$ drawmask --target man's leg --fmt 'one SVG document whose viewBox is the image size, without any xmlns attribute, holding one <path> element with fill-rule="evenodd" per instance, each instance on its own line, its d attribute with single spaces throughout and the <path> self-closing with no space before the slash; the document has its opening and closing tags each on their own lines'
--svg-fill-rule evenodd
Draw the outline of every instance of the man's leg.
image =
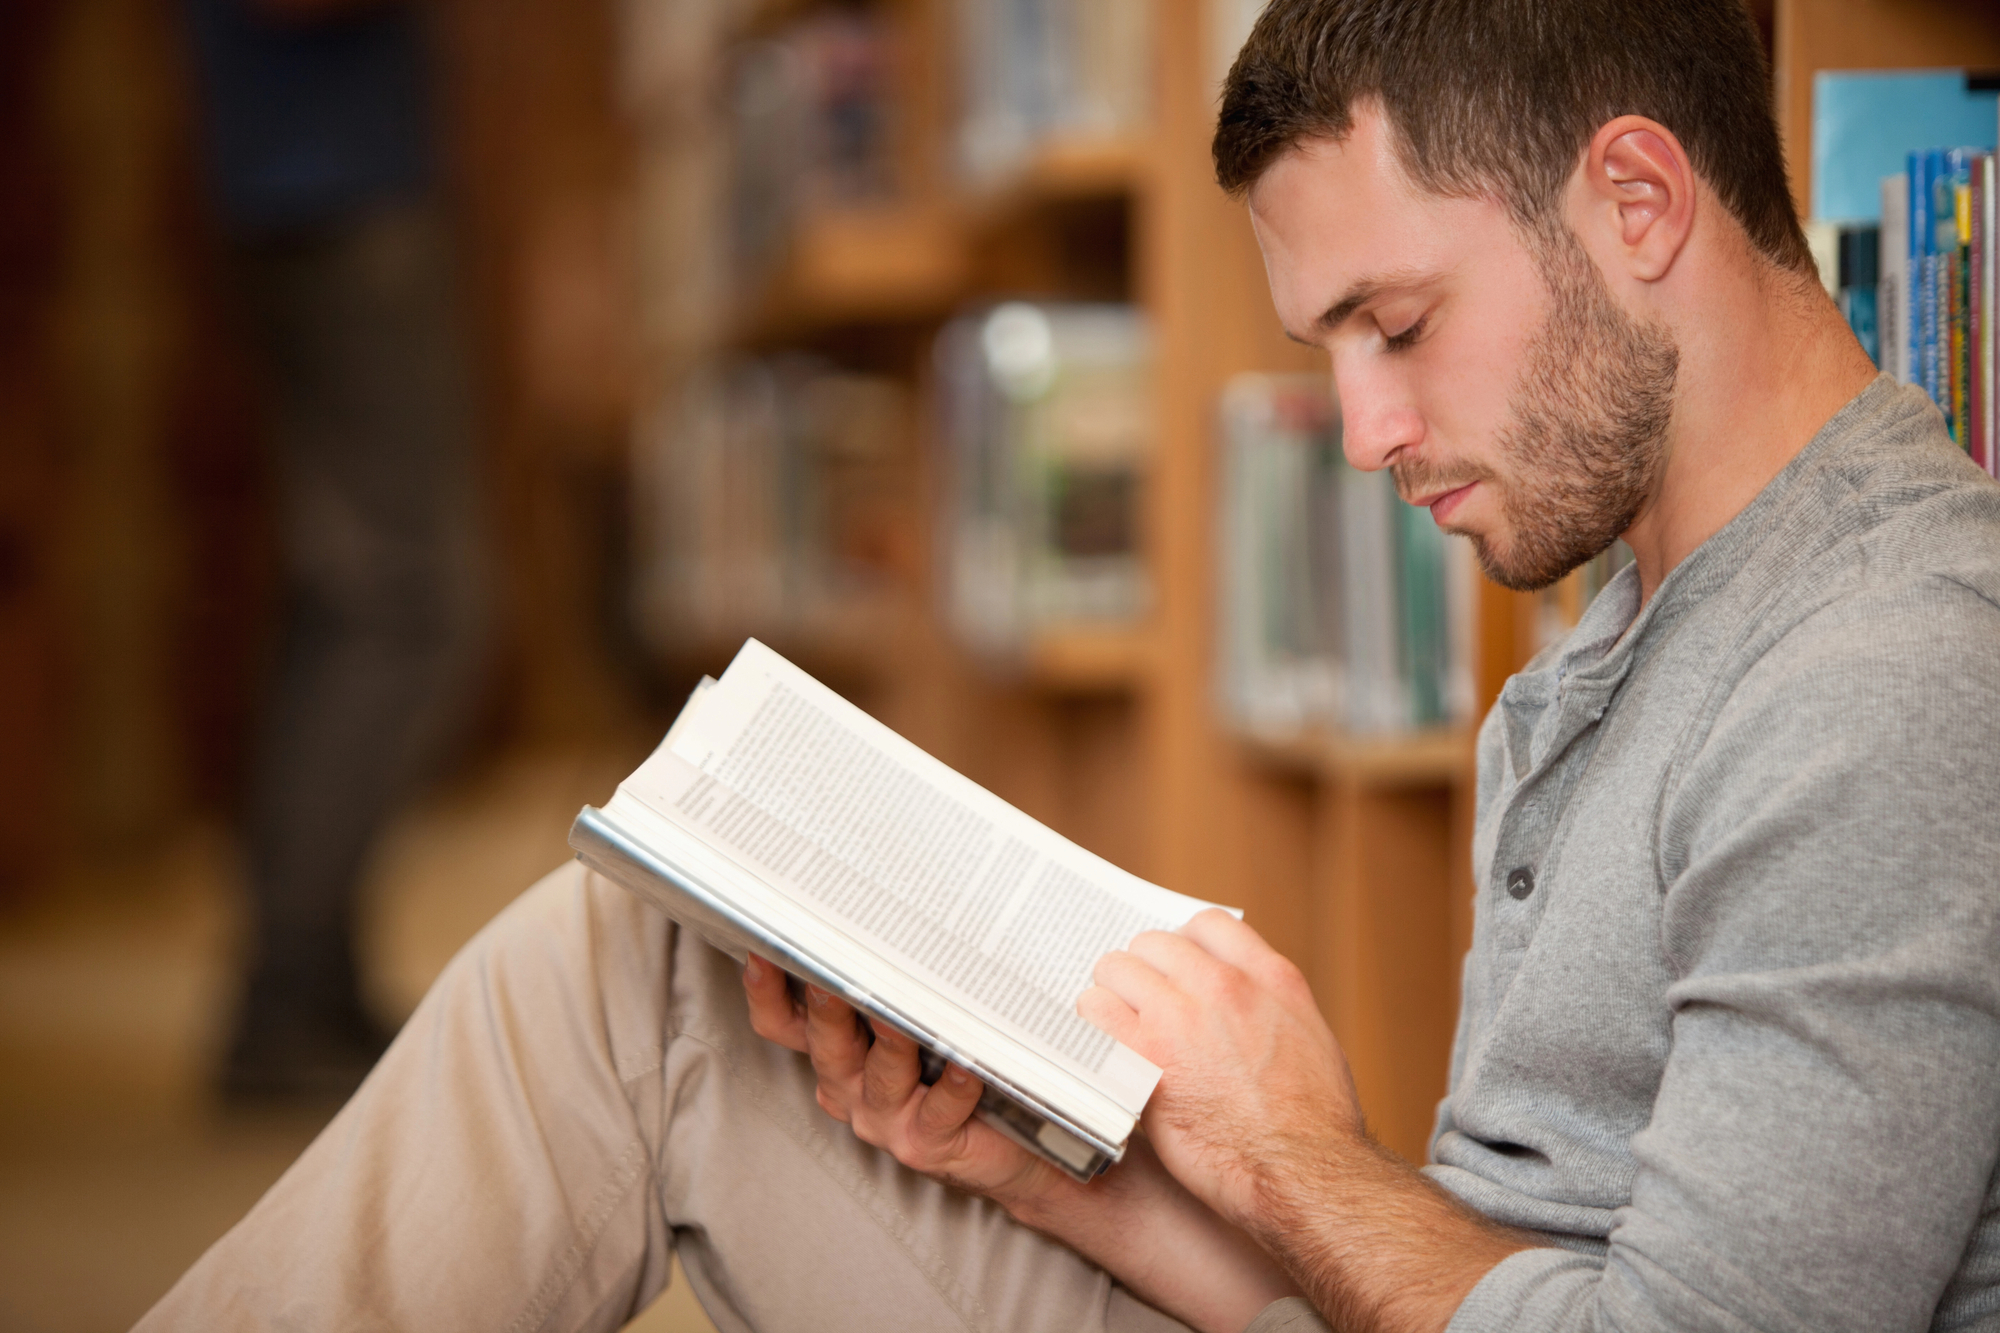
<svg viewBox="0 0 2000 1333">
<path fill-rule="evenodd" d="M 1073 1253 L 1012 1223 L 1002 1211 L 905 1170 L 817 1111 L 808 1063 L 750 1033 L 735 966 L 614 885 L 573 865 L 551 874 L 498 918 L 454 960 L 360 1092 L 269 1194 L 181 1280 L 140 1329 L 474 1328 L 484 1330 L 614 1330 L 658 1294 L 676 1244 L 695 1289 L 721 1330 L 1175 1330 L 1181 1326 L 1143 1305 Z"/>
</svg>

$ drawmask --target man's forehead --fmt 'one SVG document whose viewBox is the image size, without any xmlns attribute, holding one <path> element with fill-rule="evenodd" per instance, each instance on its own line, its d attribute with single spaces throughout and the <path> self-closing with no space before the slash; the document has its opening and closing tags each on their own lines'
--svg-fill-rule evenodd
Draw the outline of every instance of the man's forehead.
<svg viewBox="0 0 2000 1333">
<path fill-rule="evenodd" d="M 1470 213 L 1505 218 L 1497 202 L 1454 199 L 1435 194 L 1411 180 L 1396 149 L 1394 137 L 1377 111 L 1358 110 L 1352 131 L 1341 139 L 1318 138 L 1301 142 L 1278 157 L 1251 188 L 1248 203 L 1279 314 L 1289 332 L 1310 342 L 1369 298 L 1400 287 L 1421 283 L 1454 266 Z"/>
</svg>

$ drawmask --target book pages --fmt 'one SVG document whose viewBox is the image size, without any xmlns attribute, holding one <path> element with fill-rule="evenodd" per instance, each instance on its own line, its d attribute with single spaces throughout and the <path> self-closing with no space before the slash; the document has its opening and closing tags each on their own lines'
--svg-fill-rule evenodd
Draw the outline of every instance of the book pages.
<svg viewBox="0 0 2000 1333">
<path fill-rule="evenodd" d="M 701 775 L 691 783 L 646 791 L 644 767 L 626 787 L 916 977 L 998 1029 L 1077 1072 L 1135 1115 L 1159 1076 L 1156 1067 L 1081 1019 L 1074 1010 L 1097 958 L 1148 929 L 1173 929 L 1210 904 L 1153 886 L 1076 846 L 908 743 L 762 645 L 751 640 L 722 678 L 692 703 L 663 749 Z"/>
</svg>

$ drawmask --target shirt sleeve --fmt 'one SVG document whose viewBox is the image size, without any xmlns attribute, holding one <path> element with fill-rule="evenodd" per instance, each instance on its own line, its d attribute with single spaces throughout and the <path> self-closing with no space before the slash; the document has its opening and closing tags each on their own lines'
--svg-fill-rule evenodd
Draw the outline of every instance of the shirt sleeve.
<svg viewBox="0 0 2000 1333">
<path fill-rule="evenodd" d="M 1738 682 L 1699 743 L 1676 762 L 1661 813 L 1662 946 L 1677 979 L 1668 991 L 1671 1046 L 1650 1124 L 1631 1140 L 1637 1168 L 1630 1204 L 1618 1210 L 1602 1257 L 1542 1248 L 1509 1257 L 1477 1285 L 1450 1326 L 1451 1333 L 1698 1330 L 1894 1333 L 1927 1329 L 1976 1232 L 2000 1151 L 2000 614 L 1966 586 L 1938 578 L 1889 600 L 1827 609 L 1786 635 Z"/>
</svg>

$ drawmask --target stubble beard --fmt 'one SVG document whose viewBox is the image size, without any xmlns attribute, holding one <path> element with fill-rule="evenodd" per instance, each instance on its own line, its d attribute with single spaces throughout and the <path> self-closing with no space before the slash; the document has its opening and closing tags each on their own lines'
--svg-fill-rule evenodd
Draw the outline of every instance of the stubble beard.
<svg viewBox="0 0 2000 1333">
<path fill-rule="evenodd" d="M 1664 467 L 1679 351 L 1666 330 L 1637 322 L 1618 306 L 1575 236 L 1558 223 L 1539 232 L 1531 244 L 1551 299 L 1547 316 L 1530 341 L 1507 421 L 1496 437 L 1498 469 L 1429 465 L 1422 459 L 1401 460 L 1391 469 L 1402 496 L 1431 494 L 1480 480 L 1497 492 L 1510 539 L 1503 543 L 1490 534 L 1469 534 L 1482 569 L 1492 581 L 1519 592 L 1543 589 L 1607 548 L 1638 516 Z"/>
</svg>

